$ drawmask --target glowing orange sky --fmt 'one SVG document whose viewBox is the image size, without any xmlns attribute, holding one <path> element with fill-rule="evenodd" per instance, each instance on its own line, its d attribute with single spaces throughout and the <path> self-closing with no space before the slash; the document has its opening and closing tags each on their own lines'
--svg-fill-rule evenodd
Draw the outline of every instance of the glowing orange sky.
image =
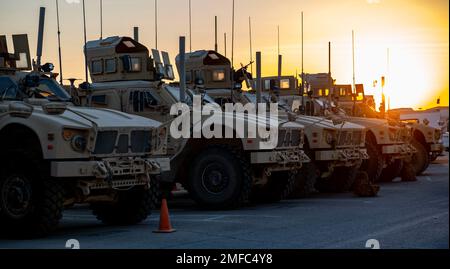
<svg viewBox="0 0 450 269">
<path fill-rule="evenodd" d="M 390 48 L 390 71 L 385 92 L 391 97 L 391 107 L 427 108 L 435 105 L 437 98 L 441 97 L 441 105 L 448 105 L 449 101 L 449 5 L 447 0 L 256 0 L 236 0 L 235 64 L 249 62 L 248 16 L 253 18 L 253 49 L 263 53 L 263 75 L 276 75 L 277 47 L 277 24 L 281 30 L 281 52 L 284 58 L 283 74 L 292 75 L 300 71 L 300 13 L 304 10 L 305 34 L 304 60 L 305 72 L 328 72 L 327 42 L 332 41 L 332 73 L 338 83 L 352 83 L 351 30 L 355 30 L 356 42 L 356 79 L 358 83 L 364 83 L 368 94 L 375 94 L 378 101 L 381 89 L 372 87 L 372 82 L 387 73 L 387 48 Z M 31 51 L 35 54 L 38 13 L 39 6 L 47 7 L 45 42 L 44 47 L 44 61 L 53 61 L 58 71 L 55 0 L 2 0 L 0 12 L 0 34 L 27 33 L 30 37 Z M 131 36 L 133 26 L 140 26 L 140 41 L 150 47 L 154 47 L 154 0 L 104 0 L 104 36 L 119 35 Z M 219 16 L 219 51 L 223 52 L 223 32 L 228 33 L 228 57 L 231 52 L 231 0 L 192 0 L 193 14 L 193 49 L 212 49 L 214 45 L 214 15 Z M 63 56 L 64 77 L 84 78 L 82 48 L 83 44 L 81 4 L 70 3 L 78 0 L 59 0 L 60 4 Z M 173 60 L 178 50 L 178 36 L 188 34 L 188 0 L 159 0 L 159 48 L 168 51 Z M 99 0 L 86 0 L 88 31 L 88 40 L 99 38 Z"/>
</svg>

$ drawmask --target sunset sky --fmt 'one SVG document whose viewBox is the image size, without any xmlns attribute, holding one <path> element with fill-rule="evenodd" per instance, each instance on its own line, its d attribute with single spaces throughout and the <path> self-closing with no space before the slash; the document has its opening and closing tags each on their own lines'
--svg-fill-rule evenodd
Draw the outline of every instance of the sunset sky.
<svg viewBox="0 0 450 269">
<path fill-rule="evenodd" d="M 277 57 L 277 25 L 280 25 L 281 53 L 284 58 L 283 75 L 293 75 L 301 70 L 300 30 L 302 10 L 304 14 L 304 65 L 306 73 L 328 72 L 328 41 L 332 41 L 332 73 L 337 82 L 350 84 L 352 79 L 351 31 L 355 30 L 356 46 L 356 82 L 365 84 L 366 92 L 375 95 L 379 101 L 380 88 L 373 88 L 373 81 L 387 74 L 387 49 L 390 48 L 390 66 L 386 92 L 391 100 L 391 108 L 405 107 L 426 108 L 436 106 L 436 99 L 441 98 L 441 105 L 449 106 L 449 4 L 447 0 L 236 0 L 235 57 L 235 66 L 249 63 L 248 17 L 252 17 L 253 31 L 253 51 L 262 51 L 263 75 L 276 75 Z M 0 34 L 9 35 L 23 33 L 29 34 L 32 55 L 36 55 L 36 40 L 39 6 L 47 6 L 43 62 L 53 62 L 58 70 L 56 17 L 55 0 L 0 0 Z M 104 14 L 103 36 L 123 35 L 132 36 L 134 26 L 140 26 L 140 41 L 152 49 L 155 44 L 154 31 L 154 0 L 103 0 Z M 193 49 L 214 49 L 214 15 L 219 17 L 219 51 L 223 53 L 224 47 L 223 34 L 228 33 L 228 56 L 231 56 L 231 0 L 192 0 L 193 15 L 192 28 L 192 39 Z M 59 0 L 62 38 L 64 77 L 84 78 L 82 45 L 83 41 L 82 6 L 79 0 Z M 188 0 L 158 0 L 159 49 L 168 51 L 173 61 L 178 51 L 178 37 L 182 35 L 189 36 Z M 98 39 L 100 35 L 99 0 L 86 0 L 88 40 Z"/>
</svg>

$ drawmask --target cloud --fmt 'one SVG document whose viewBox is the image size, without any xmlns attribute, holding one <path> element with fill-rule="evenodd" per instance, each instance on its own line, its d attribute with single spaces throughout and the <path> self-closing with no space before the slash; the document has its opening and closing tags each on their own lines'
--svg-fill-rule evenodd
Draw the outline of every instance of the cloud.
<svg viewBox="0 0 450 269">
<path fill-rule="evenodd" d="M 80 0 L 64 0 L 69 4 L 79 4 L 80 2 Z"/>
<path fill-rule="evenodd" d="M 381 1 L 382 0 L 366 0 L 368 4 L 379 4 Z"/>
</svg>

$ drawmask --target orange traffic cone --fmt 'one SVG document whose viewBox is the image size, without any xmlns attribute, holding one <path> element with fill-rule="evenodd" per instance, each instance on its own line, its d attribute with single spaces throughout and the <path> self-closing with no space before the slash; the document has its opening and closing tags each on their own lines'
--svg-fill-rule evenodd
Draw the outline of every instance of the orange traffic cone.
<svg viewBox="0 0 450 269">
<path fill-rule="evenodd" d="M 152 232 L 157 233 L 171 233 L 176 231 L 176 230 L 172 228 L 170 221 L 169 213 L 168 209 L 167 202 L 166 198 L 162 198 L 160 214 L 160 218 L 159 229 L 155 231 Z"/>
</svg>

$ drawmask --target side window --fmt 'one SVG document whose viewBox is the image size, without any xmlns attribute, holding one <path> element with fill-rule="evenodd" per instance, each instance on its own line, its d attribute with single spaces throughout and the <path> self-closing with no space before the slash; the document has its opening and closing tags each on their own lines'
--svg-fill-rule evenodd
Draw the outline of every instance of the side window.
<svg viewBox="0 0 450 269">
<path fill-rule="evenodd" d="M 200 80 L 198 79 L 204 80 L 203 75 L 201 70 L 196 70 L 195 73 L 195 80 Z"/>
<path fill-rule="evenodd" d="M 132 57 L 131 60 L 131 72 L 139 72 L 143 69 L 142 68 L 141 58 L 136 57 Z"/>
<path fill-rule="evenodd" d="M 114 58 L 110 59 L 106 59 L 105 62 L 105 73 L 109 74 L 112 73 L 116 73 L 117 71 L 117 60 Z"/>
<path fill-rule="evenodd" d="M 0 77 L 0 99 L 7 100 L 13 100 L 17 98 L 17 94 L 18 88 L 17 86 L 10 78 L 6 77 Z"/>
<path fill-rule="evenodd" d="M 212 80 L 215 82 L 221 82 L 225 81 L 225 71 L 223 70 L 214 70 L 212 74 Z"/>
<path fill-rule="evenodd" d="M 103 60 L 93 60 L 91 63 L 91 73 L 94 75 L 99 75 L 103 73 Z"/>
<path fill-rule="evenodd" d="M 192 71 L 186 71 L 186 81 L 187 83 L 191 83 L 193 82 L 192 77 Z"/>
<path fill-rule="evenodd" d="M 147 91 L 135 91 L 130 93 L 129 100 L 133 107 L 133 111 L 136 112 L 143 112 L 145 108 L 149 108 L 160 105 L 160 100 Z"/>
<path fill-rule="evenodd" d="M 271 85 L 270 80 L 264 80 L 264 90 L 268 91 L 269 89 L 270 91 L 270 83 Z"/>
<path fill-rule="evenodd" d="M 290 80 L 288 79 L 282 79 L 280 82 L 280 89 L 290 89 Z"/>
<path fill-rule="evenodd" d="M 97 96 L 92 96 L 91 100 L 92 102 L 92 103 L 100 105 L 107 105 L 107 99 L 106 95 L 95 95 Z"/>
</svg>

